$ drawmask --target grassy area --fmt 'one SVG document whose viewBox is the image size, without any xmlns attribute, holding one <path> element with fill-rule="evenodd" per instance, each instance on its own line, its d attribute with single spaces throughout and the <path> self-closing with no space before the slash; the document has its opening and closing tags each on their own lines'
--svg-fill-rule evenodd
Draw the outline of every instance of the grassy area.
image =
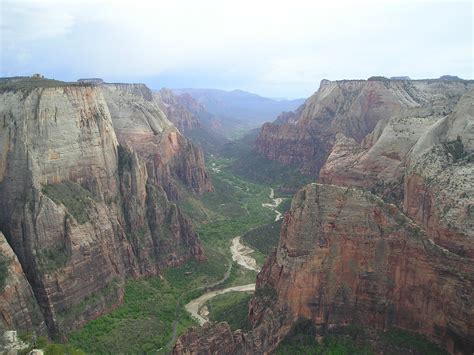
<svg viewBox="0 0 474 355">
<path fill-rule="evenodd" d="M 327 355 L 364 355 L 375 354 L 370 347 L 358 344 L 350 337 L 345 337 L 326 336 L 322 342 L 318 343 L 315 338 L 316 330 L 311 320 L 301 319 L 295 323 L 286 337 L 280 344 L 276 350 L 275 354 L 294 354 Z"/>
<path fill-rule="evenodd" d="M 222 288 L 225 288 L 234 286 L 250 284 L 255 282 L 256 278 L 257 272 L 246 269 L 234 262 L 229 278 L 222 284 Z"/>
<path fill-rule="evenodd" d="M 269 194 L 270 190 L 268 186 L 250 182 L 235 176 L 228 171 L 231 160 L 220 157 L 210 157 L 208 163 L 208 170 L 212 172 L 214 191 L 203 196 L 199 201 L 193 196 L 189 195 L 179 204 L 193 220 L 202 241 L 207 249 L 216 250 L 226 255 L 230 255 L 229 249 L 230 241 L 233 237 L 244 234 L 248 230 L 272 221 L 275 215 L 271 210 L 262 207 L 262 203 L 270 203 Z"/>
<path fill-rule="evenodd" d="M 217 322 L 226 321 L 233 330 L 240 329 L 246 331 L 251 328 L 247 317 L 248 311 L 248 304 L 251 297 L 251 293 L 239 292 L 230 292 L 225 294 L 219 295 L 208 301 L 205 304 L 209 311 L 209 319 Z"/>
<path fill-rule="evenodd" d="M 289 196 L 305 185 L 315 181 L 315 177 L 302 175 L 297 168 L 284 165 L 278 162 L 267 159 L 253 152 L 251 152 L 236 160 L 232 164 L 232 172 L 236 175 L 254 182 L 274 186 L 276 192 Z"/>
<path fill-rule="evenodd" d="M 71 215 L 76 219 L 78 223 L 83 224 L 89 220 L 88 212 L 96 199 L 90 192 L 79 185 L 70 181 L 67 181 L 62 183 L 43 186 L 43 193 L 50 198 L 57 204 L 63 204 Z"/>
<path fill-rule="evenodd" d="M 26 355 L 30 353 L 34 349 L 42 349 L 45 355 L 65 355 L 63 354 L 72 355 L 85 355 L 85 352 L 82 350 L 77 348 L 70 344 L 62 344 L 50 342 L 47 337 L 43 336 L 36 337 L 36 346 L 30 345 L 28 348 L 17 351 L 19 355 Z M 29 344 L 33 344 L 32 333 L 25 333 L 18 336 L 24 343 Z"/>
<path fill-rule="evenodd" d="M 244 243 L 249 246 L 258 251 L 264 255 L 269 255 L 270 253 L 278 244 L 282 220 L 277 221 L 269 223 L 250 230 L 242 236 Z"/>
<path fill-rule="evenodd" d="M 447 355 L 447 352 L 431 342 L 423 335 L 399 329 L 393 329 L 379 334 L 380 344 L 391 351 L 395 348 L 401 353 L 421 354 L 432 355 Z"/>
<path fill-rule="evenodd" d="M 286 337 L 280 344 L 277 349 L 276 354 L 303 354 L 326 355 L 347 355 L 354 354 L 365 355 L 378 353 L 400 355 L 406 354 L 423 355 L 446 355 L 447 353 L 422 335 L 398 329 L 393 329 L 388 331 L 375 333 L 374 331 L 370 331 L 366 328 L 357 326 L 351 326 L 341 327 L 336 334 L 326 335 L 321 343 L 316 341 L 316 329 L 310 320 L 301 319 L 295 323 Z"/>
</svg>

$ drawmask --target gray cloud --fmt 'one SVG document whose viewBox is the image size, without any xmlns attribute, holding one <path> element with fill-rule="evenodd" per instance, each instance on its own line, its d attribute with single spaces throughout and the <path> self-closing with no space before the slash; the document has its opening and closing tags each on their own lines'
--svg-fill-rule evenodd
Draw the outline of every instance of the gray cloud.
<svg viewBox="0 0 474 355">
<path fill-rule="evenodd" d="M 83 76 L 101 76 L 108 80 L 144 81 L 154 86 L 188 86 L 217 87 L 225 89 L 241 88 L 272 96 L 306 96 L 316 90 L 320 79 L 365 78 L 371 75 L 409 75 L 416 78 L 437 76 L 448 73 L 468 78 L 473 78 L 472 17 L 472 5 L 470 1 L 399 1 L 395 2 L 365 1 L 244 1 L 232 2 L 212 0 L 190 1 L 65 1 L 1 0 L 1 76 L 40 73 L 69 81 Z"/>
</svg>

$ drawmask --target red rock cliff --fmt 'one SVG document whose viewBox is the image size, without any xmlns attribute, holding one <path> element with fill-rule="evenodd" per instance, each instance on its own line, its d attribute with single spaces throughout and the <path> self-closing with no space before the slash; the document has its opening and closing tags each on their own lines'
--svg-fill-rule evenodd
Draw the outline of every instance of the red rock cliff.
<svg viewBox="0 0 474 355">
<path fill-rule="evenodd" d="M 337 132 L 360 143 L 368 134 L 372 132 L 379 122 L 399 113 L 405 109 L 437 105 L 441 106 L 438 102 L 450 101 L 455 103 L 472 83 L 466 82 L 451 82 L 439 80 L 402 81 L 380 80 L 347 80 L 330 82 L 324 79 L 318 91 L 312 96 L 292 115 L 287 114 L 277 122 L 288 122 L 281 124 L 267 123 L 263 126 L 255 144 L 257 153 L 269 159 L 297 166 L 305 173 L 317 175 L 331 151 Z M 444 107 L 447 111 L 452 108 L 452 104 Z"/>
<path fill-rule="evenodd" d="M 361 325 L 382 331 L 395 327 L 423 333 L 455 354 L 468 354 L 474 350 L 473 335 L 474 266 L 471 259 L 454 254 L 435 243 L 422 228 L 404 215 L 395 205 L 389 204 L 372 194 L 359 189 L 316 184 L 311 184 L 299 191 L 293 200 L 291 210 L 285 217 L 278 248 L 267 260 L 257 279 L 257 289 L 250 305 L 249 316 L 254 329 L 246 334 L 233 333 L 231 339 L 221 324 L 219 333 L 212 328 L 194 329 L 180 338 L 174 350 L 176 354 L 200 353 L 207 338 L 212 345 L 223 344 L 219 351 L 252 354 L 272 351 L 285 336 L 293 324 L 300 318 L 311 320 L 320 335 L 330 334 L 333 330 L 350 325 Z M 225 338 L 221 343 L 219 337 Z"/>
</svg>

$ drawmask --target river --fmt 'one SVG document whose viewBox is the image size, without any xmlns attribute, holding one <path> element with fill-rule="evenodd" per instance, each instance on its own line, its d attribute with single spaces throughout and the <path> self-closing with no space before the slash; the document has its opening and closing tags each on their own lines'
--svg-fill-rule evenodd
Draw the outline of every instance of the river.
<svg viewBox="0 0 474 355">
<path fill-rule="evenodd" d="M 224 289 L 208 292 L 186 304 L 185 308 L 191 315 L 195 319 L 202 325 L 209 321 L 206 315 L 202 312 L 200 312 L 204 304 L 209 300 L 218 295 L 230 292 L 253 292 L 255 289 L 255 283 L 250 284 L 230 287 Z M 249 270 L 260 271 L 254 258 L 249 255 L 254 251 L 251 247 L 246 246 L 241 243 L 241 236 L 237 236 L 232 239 L 230 249 L 232 256 L 232 260 L 236 262 L 243 267 Z M 272 187 L 269 196 L 273 201 L 272 203 L 266 203 L 262 204 L 262 207 L 269 208 L 276 213 L 275 221 L 282 219 L 282 214 L 276 210 L 283 200 L 282 198 L 274 198 L 274 191 Z"/>
</svg>

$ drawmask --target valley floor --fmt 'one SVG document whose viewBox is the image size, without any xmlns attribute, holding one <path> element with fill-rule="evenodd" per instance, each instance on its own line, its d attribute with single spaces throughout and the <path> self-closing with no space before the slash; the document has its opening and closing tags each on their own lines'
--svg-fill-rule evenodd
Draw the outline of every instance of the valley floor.
<svg viewBox="0 0 474 355">
<path fill-rule="evenodd" d="M 246 245 L 240 236 L 251 230 L 271 223 L 284 212 L 279 206 L 283 199 L 273 197 L 274 193 L 270 186 L 249 181 L 232 173 L 229 166 L 231 160 L 223 157 L 210 157 L 207 163 L 213 179 L 215 191 L 199 197 L 183 193 L 185 197 L 180 206 L 192 218 L 203 244 L 207 261 L 199 263 L 194 261 L 189 261 L 178 267 L 166 270 L 161 277 L 128 281 L 124 302 L 120 307 L 110 313 L 90 322 L 81 330 L 71 333 L 68 337 L 71 343 L 89 353 L 126 352 L 152 352 L 169 350 L 179 335 L 192 325 L 201 324 L 208 319 L 199 315 L 199 310 L 213 297 L 227 293 L 231 295 L 236 291 L 251 292 L 255 287 L 255 277 L 265 258 L 265 254 Z"/>
</svg>

